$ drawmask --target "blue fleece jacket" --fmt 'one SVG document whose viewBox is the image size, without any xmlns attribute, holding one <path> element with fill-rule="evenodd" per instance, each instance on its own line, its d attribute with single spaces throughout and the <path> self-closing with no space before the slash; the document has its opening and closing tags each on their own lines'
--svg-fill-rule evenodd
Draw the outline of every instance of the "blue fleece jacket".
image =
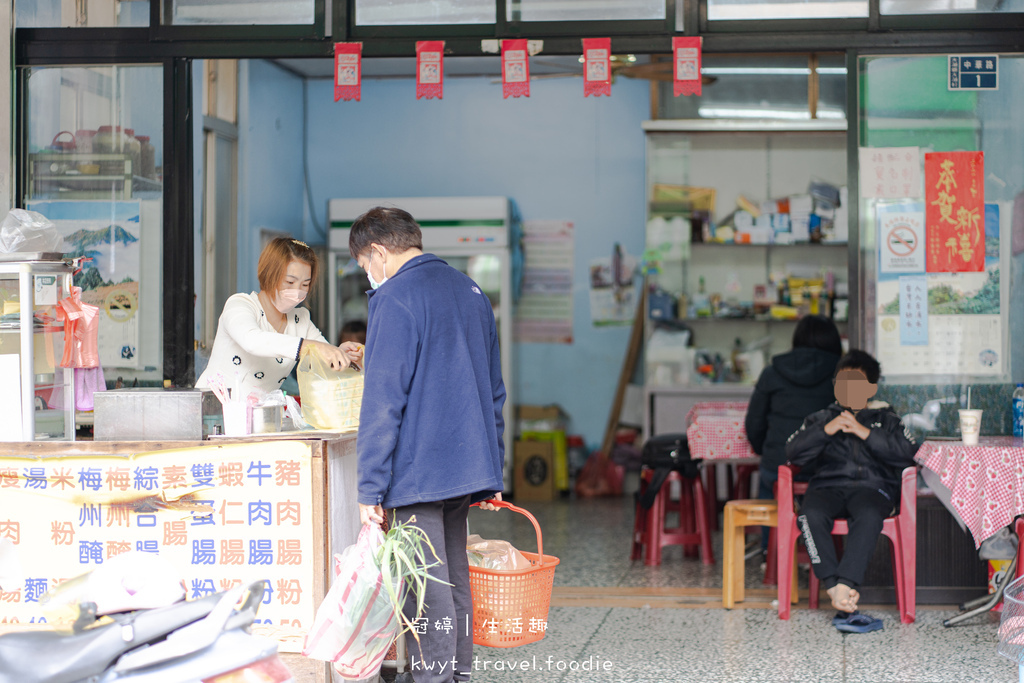
<svg viewBox="0 0 1024 683">
<path fill-rule="evenodd" d="M 475 503 L 503 489 L 502 473 L 504 460 L 502 409 L 506 394 L 501 375 L 500 350 L 491 301 L 470 278 L 430 253 L 409 260 L 377 290 L 370 293 L 365 365 L 365 381 L 357 443 L 358 463 L 358 502 L 367 505 L 379 504 L 388 509 L 424 502 L 433 502 L 471 494 Z"/>
</svg>

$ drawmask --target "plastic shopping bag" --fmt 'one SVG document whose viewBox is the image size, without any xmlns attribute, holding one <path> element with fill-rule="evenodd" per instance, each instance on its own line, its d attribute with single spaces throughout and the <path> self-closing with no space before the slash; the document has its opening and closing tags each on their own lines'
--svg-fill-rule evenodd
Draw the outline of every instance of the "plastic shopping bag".
<svg viewBox="0 0 1024 683">
<path fill-rule="evenodd" d="M 40 213 L 21 209 L 12 209 L 0 224 L 0 253 L 25 252 L 63 252 L 64 238 L 57 230 L 53 223 Z"/>
<path fill-rule="evenodd" d="M 346 431 L 353 431 L 358 428 L 363 390 L 363 373 L 351 368 L 340 371 L 333 370 L 314 348 L 303 355 L 298 365 L 297 376 L 302 404 L 302 416 L 313 428 Z"/>
<path fill-rule="evenodd" d="M 64 351 L 60 366 L 67 368 L 90 368 L 99 366 L 98 345 L 99 307 L 82 302 L 81 297 L 82 291 L 80 287 L 72 286 L 70 295 L 58 302 L 56 309 L 58 319 L 64 323 Z"/>
<path fill-rule="evenodd" d="M 334 667 L 343 678 L 358 680 L 368 678 L 376 673 L 400 629 L 399 617 L 388 595 L 381 572 L 373 558 L 383 542 L 383 531 L 376 525 L 363 525 L 356 542 L 335 558 L 335 577 L 331 588 L 317 611 L 313 625 L 307 636 L 303 656 L 333 662 Z"/>
<path fill-rule="evenodd" d="M 502 540 L 488 540 L 474 534 L 467 537 L 467 552 L 470 565 L 490 570 L 507 571 L 529 569 L 533 566 L 510 542 Z"/>
</svg>

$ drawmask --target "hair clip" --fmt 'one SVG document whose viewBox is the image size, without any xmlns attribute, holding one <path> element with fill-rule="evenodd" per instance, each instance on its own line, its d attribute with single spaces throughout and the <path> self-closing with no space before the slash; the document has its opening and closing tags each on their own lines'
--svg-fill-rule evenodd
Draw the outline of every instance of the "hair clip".
<svg viewBox="0 0 1024 683">
<path fill-rule="evenodd" d="M 293 239 L 291 241 L 296 244 L 308 249 L 309 247 L 307 244 L 299 240 Z"/>
</svg>

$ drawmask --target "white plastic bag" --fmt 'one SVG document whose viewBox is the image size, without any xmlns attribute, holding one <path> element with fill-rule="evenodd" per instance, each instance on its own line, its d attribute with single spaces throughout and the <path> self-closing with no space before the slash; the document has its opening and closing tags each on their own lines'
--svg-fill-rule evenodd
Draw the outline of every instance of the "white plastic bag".
<svg viewBox="0 0 1024 683">
<path fill-rule="evenodd" d="M 351 368 L 340 371 L 333 370 L 314 348 L 302 356 L 297 367 L 297 376 L 301 397 L 303 418 L 316 429 L 346 431 L 354 431 L 358 428 L 363 389 L 363 373 Z"/>
<path fill-rule="evenodd" d="M 53 223 L 40 213 L 19 209 L 12 209 L 0 225 L 0 253 L 27 252 L 51 252 L 62 253 L 64 246 L 63 236 L 59 233 Z"/>
<path fill-rule="evenodd" d="M 343 678 L 358 680 L 368 678 L 377 672 L 400 628 L 399 618 L 385 588 L 381 570 L 377 567 L 374 557 L 384 540 L 383 532 L 377 525 L 363 525 L 356 542 L 335 558 L 335 576 L 332 586 L 317 611 L 313 625 L 307 636 L 303 656 L 333 662 L 334 667 Z"/>
<path fill-rule="evenodd" d="M 467 537 L 467 552 L 470 565 L 490 570 L 509 571 L 529 569 L 533 566 L 510 542 L 502 540 L 488 540 L 474 534 Z"/>
</svg>

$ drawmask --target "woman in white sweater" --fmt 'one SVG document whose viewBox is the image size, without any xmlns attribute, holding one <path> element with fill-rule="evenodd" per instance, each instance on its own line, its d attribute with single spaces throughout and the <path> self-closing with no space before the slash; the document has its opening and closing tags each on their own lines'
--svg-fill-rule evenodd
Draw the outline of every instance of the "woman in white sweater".
<svg viewBox="0 0 1024 683">
<path fill-rule="evenodd" d="M 315 252 L 303 242 L 288 238 L 276 238 L 265 247 L 258 261 L 259 292 L 235 294 L 228 299 L 221 314 L 208 366 L 196 383 L 197 388 L 207 387 L 212 376 L 221 375 L 228 387 L 238 386 L 243 397 L 256 388 L 269 392 L 280 388 L 303 353 L 315 348 L 334 370 L 342 370 L 354 362 L 359 363 L 362 356 L 362 346 L 349 341 L 337 347 L 330 344 L 311 321 L 308 309 L 299 306 L 317 281 L 319 266 Z"/>
</svg>

